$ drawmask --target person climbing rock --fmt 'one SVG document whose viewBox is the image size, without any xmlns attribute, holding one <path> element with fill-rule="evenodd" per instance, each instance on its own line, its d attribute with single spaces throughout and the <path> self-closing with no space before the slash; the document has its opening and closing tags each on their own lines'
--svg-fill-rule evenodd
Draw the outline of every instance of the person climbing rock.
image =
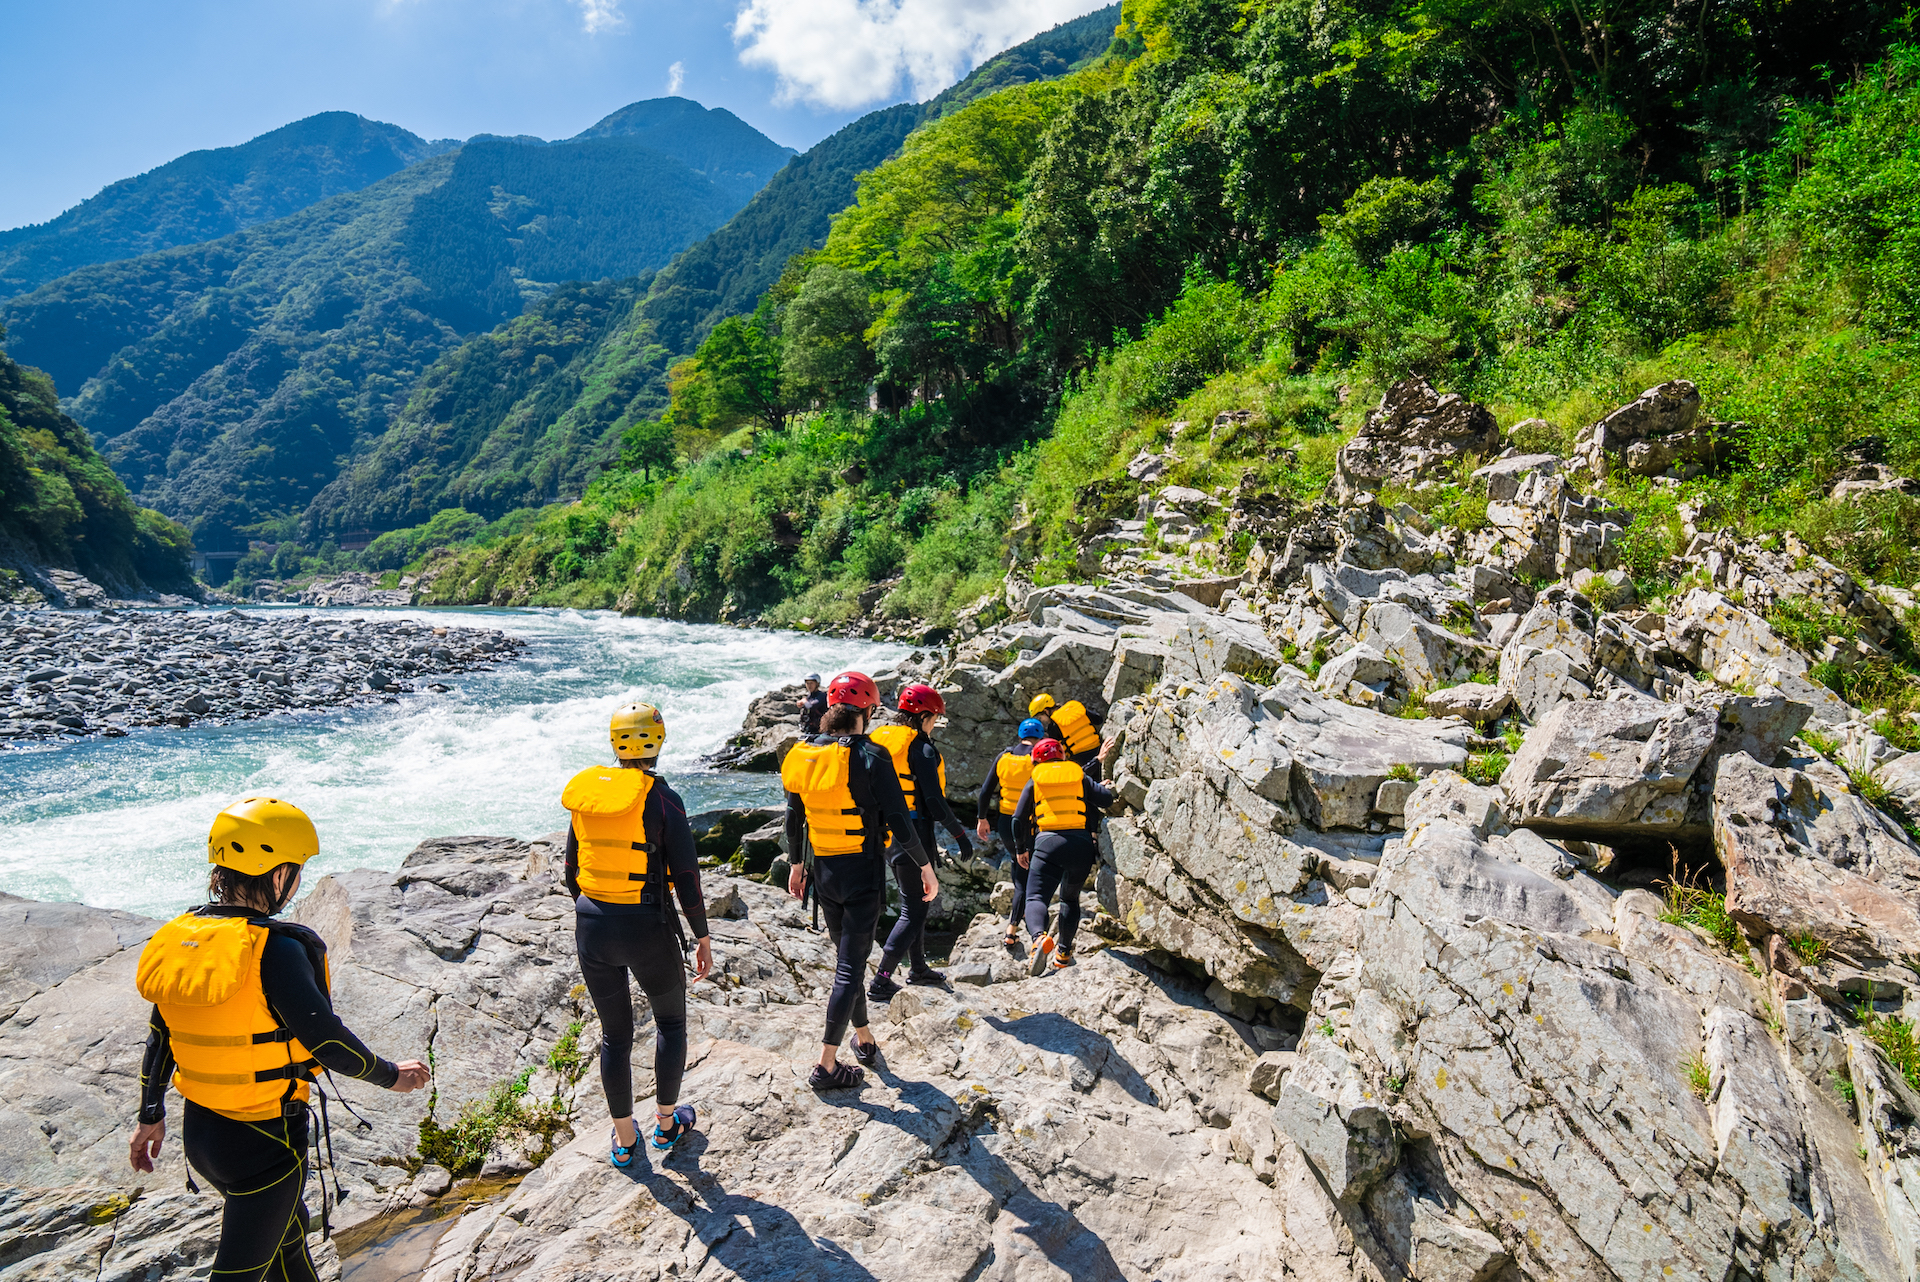
<svg viewBox="0 0 1920 1282">
<path fill-rule="evenodd" d="M 1101 738 L 1098 732 L 1099 723 L 1077 699 L 1057 706 L 1051 694 L 1041 693 L 1029 702 L 1029 716 L 1041 719 L 1047 736 L 1061 742 L 1069 760 L 1083 768 L 1096 780 L 1099 776 L 1099 764 L 1097 759 L 1101 745 Z"/>
<path fill-rule="evenodd" d="M 808 1080 L 815 1089 L 851 1088 L 865 1080 L 862 1067 L 837 1062 L 839 1044 L 852 1024 L 856 1059 L 869 1067 L 877 1062 L 880 1048 L 868 1025 L 864 972 L 885 898 L 885 864 L 889 837 L 918 869 L 925 897 L 931 901 L 938 889 L 933 868 L 916 832 L 890 753 L 867 737 L 870 718 L 880 701 L 877 687 L 865 673 L 843 672 L 828 683 L 828 710 L 822 722 L 822 734 L 793 747 L 782 764 L 788 850 L 808 852 L 789 874 L 789 892 L 798 899 L 811 881 L 837 955 L 835 977 L 827 1003 L 822 1053 Z"/>
<path fill-rule="evenodd" d="M 899 723 L 874 729 L 869 738 L 889 751 L 923 848 L 937 861 L 936 821 L 953 836 L 963 861 L 972 855 L 972 841 L 945 798 L 946 774 L 943 757 L 929 735 L 946 711 L 943 697 L 929 685 L 915 683 L 901 690 L 897 705 Z M 903 955 L 911 958 L 909 984 L 944 984 L 945 974 L 928 966 L 923 935 L 933 896 L 924 894 L 920 870 L 900 851 L 894 850 L 889 858 L 901 895 L 901 914 L 884 945 L 878 970 L 867 991 L 870 998 L 885 1002 L 901 990 L 892 976 Z"/>
<path fill-rule="evenodd" d="M 210 1274 L 221 1281 L 313 1282 L 317 1274 L 306 1244 L 310 1218 L 304 1203 L 311 1086 L 320 1067 L 404 1094 L 427 1084 L 429 1068 L 417 1059 L 394 1063 L 377 1056 L 344 1026 L 333 1010 L 325 942 L 310 928 L 274 919 L 297 893 L 304 863 L 318 853 L 317 831 L 301 809 L 277 798 L 249 796 L 217 814 L 208 839 L 210 903 L 187 911 L 155 932 L 141 953 L 135 980 L 141 996 L 153 1003 L 141 1075 L 141 1108 L 128 1153 L 134 1170 L 152 1172 L 166 1134 L 165 1101 L 169 1080 L 184 1098 L 183 1143 L 188 1163 L 224 1198 L 219 1241 Z"/>
<path fill-rule="evenodd" d="M 625 1170 L 637 1143 L 631 1076 L 634 1023 L 629 975 L 647 996 L 655 1027 L 654 1063 L 656 1122 L 649 1141 L 656 1150 L 667 1151 L 698 1122 L 694 1108 L 676 1104 L 687 1058 L 685 941 L 673 902 L 676 896 L 695 937 L 695 983 L 711 970 L 712 954 L 694 840 L 682 799 L 654 770 L 666 735 L 663 717 L 653 705 L 636 702 L 620 707 L 610 718 L 609 735 L 617 765 L 583 769 L 566 784 L 560 801 L 570 814 L 562 879 L 576 906 L 576 947 L 583 979 L 601 1026 L 600 1077 L 612 1119 L 610 1163 Z"/>
<path fill-rule="evenodd" d="M 800 731 L 803 737 L 812 737 L 820 733 L 820 723 L 828 707 L 827 694 L 821 688 L 821 678 L 819 673 L 810 673 L 804 679 L 805 695 L 797 702 L 800 709 Z"/>
<path fill-rule="evenodd" d="M 1030 938 L 1030 974 L 1038 976 L 1050 965 L 1057 970 L 1073 964 L 1073 945 L 1081 917 L 1080 894 L 1099 857 L 1095 836 L 1102 811 L 1116 800 L 1112 789 L 1090 778 L 1078 764 L 1067 760 L 1063 745 L 1050 738 L 1037 742 L 1032 748 L 1033 773 L 1014 810 L 1014 827 L 1031 851 L 1025 912 Z M 1056 937 L 1046 932 L 1049 904 L 1056 889 L 1062 898 Z"/>
<path fill-rule="evenodd" d="M 1019 930 L 1025 919 L 1029 846 L 1017 845 L 1012 815 L 1033 771 L 1032 747 L 1047 735 L 1042 720 L 1030 716 L 1018 726 L 1019 743 L 1001 751 L 987 772 L 977 798 L 977 835 L 983 842 L 996 832 L 1011 858 L 1008 869 L 1014 890 L 1004 942 L 1011 947 L 1017 943 Z"/>
</svg>

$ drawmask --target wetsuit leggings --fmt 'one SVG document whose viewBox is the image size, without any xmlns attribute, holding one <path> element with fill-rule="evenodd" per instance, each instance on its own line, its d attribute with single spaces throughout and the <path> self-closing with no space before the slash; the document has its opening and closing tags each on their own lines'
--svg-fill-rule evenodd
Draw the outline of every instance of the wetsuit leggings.
<svg viewBox="0 0 1920 1282">
<path fill-rule="evenodd" d="M 224 1199 L 219 1243 L 211 1267 L 211 1282 L 316 1282 L 317 1272 L 306 1247 L 309 1215 L 301 1199 L 307 1170 L 308 1119 L 305 1112 L 259 1122 L 240 1122 L 187 1100 L 183 1125 L 185 1154 L 190 1164 Z"/>
<path fill-rule="evenodd" d="M 828 999 L 823 1045 L 839 1046 L 849 1026 L 864 1027 L 868 1024 L 864 971 L 873 946 L 876 927 L 885 901 L 883 859 L 858 852 L 846 855 L 814 858 L 815 891 L 837 959 L 833 985 Z"/>
<path fill-rule="evenodd" d="M 1010 815 L 999 815 L 994 822 L 1002 844 L 1010 856 L 1007 869 L 1013 886 L 1013 894 L 1010 905 L 1008 922 L 1010 926 L 1024 923 L 1029 874 L 1029 869 L 1021 866 L 1017 858 L 1011 857 L 1014 850 L 1013 822 Z"/>
<path fill-rule="evenodd" d="M 920 868 L 904 855 L 897 855 L 889 861 L 901 895 L 901 913 L 884 944 L 879 970 L 890 975 L 904 955 L 910 957 L 913 970 L 918 972 L 928 968 L 925 946 L 925 925 L 932 903 L 925 897 Z M 916 812 L 915 825 L 923 847 L 930 853 L 935 849 L 932 823 L 922 823 Z"/>
<path fill-rule="evenodd" d="M 1092 834 L 1081 830 L 1069 832 L 1042 832 L 1038 834 L 1028 876 L 1029 892 L 1026 905 L 1026 922 L 1030 936 L 1037 938 L 1045 932 L 1050 901 L 1057 888 L 1062 899 L 1055 941 L 1059 952 L 1070 953 L 1081 918 L 1080 894 L 1098 859 L 1098 849 Z"/>
<path fill-rule="evenodd" d="M 673 925 L 652 915 L 596 915 L 576 914 L 576 943 L 584 981 L 601 1023 L 600 1074 L 611 1117 L 627 1117 L 633 1113 L 631 1061 L 635 1030 L 629 974 L 645 993 L 651 1007 L 655 1028 L 654 1070 L 657 1107 L 668 1108 L 677 1102 L 685 1065 L 687 1048 L 685 971 Z"/>
</svg>

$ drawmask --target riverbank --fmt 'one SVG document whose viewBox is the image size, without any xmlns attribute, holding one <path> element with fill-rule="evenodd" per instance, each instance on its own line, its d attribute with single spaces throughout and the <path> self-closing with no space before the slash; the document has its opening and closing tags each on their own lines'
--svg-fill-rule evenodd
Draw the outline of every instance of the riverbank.
<svg viewBox="0 0 1920 1282">
<path fill-rule="evenodd" d="M 497 629 L 423 625 L 411 619 L 339 618 L 290 612 L 270 618 L 232 610 L 217 614 L 104 608 L 96 611 L 0 610 L 0 629 L 9 639 L 0 663 L 0 741 L 18 742 L 72 736 L 120 737 L 139 727 L 225 724 L 284 712 L 394 702 L 399 695 L 433 687 L 436 678 L 487 668 L 522 652 L 526 643 Z"/>
</svg>

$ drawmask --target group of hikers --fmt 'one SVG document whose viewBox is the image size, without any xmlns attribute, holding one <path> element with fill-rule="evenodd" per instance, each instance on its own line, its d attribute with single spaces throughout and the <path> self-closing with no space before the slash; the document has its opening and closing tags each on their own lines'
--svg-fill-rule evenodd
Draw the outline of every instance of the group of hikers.
<svg viewBox="0 0 1920 1282">
<path fill-rule="evenodd" d="M 311 1222 L 303 1200 L 314 1088 L 321 1069 L 402 1093 L 427 1085 L 429 1066 L 415 1059 L 394 1063 L 373 1054 L 333 1011 L 326 944 L 311 928 L 277 919 L 298 891 L 304 864 L 320 851 L 315 825 L 296 805 L 256 795 L 218 813 L 208 838 L 209 901 L 166 924 L 149 939 L 138 964 L 137 989 L 152 1005 L 130 1164 L 151 1173 L 164 1141 L 167 1085 L 184 1096 L 183 1139 L 187 1161 L 224 1199 L 221 1234 L 210 1275 L 221 1282 L 318 1278 L 306 1244 Z M 926 958 L 924 926 L 937 893 L 935 824 L 949 831 L 965 860 L 974 840 L 946 800 L 946 765 L 931 736 L 946 711 L 943 696 L 925 683 L 904 686 L 887 725 L 878 686 L 864 673 L 847 671 L 824 684 L 810 674 L 801 705 L 804 737 L 783 760 L 790 895 L 814 895 L 837 955 L 819 1059 L 808 1077 L 816 1091 L 858 1087 L 881 1056 L 866 1004 L 897 995 L 902 962 L 907 984 L 945 983 Z M 580 770 L 562 790 L 569 817 L 562 878 L 576 906 L 576 945 L 583 979 L 602 1029 L 598 1068 L 612 1120 L 609 1161 L 626 1170 L 639 1143 L 631 1071 L 635 1022 L 628 976 L 646 993 L 655 1028 L 653 1149 L 667 1153 L 698 1123 L 695 1109 L 678 1101 L 686 1061 L 688 954 L 695 983 L 708 976 L 714 963 L 693 833 L 682 798 L 655 771 L 667 730 L 658 708 L 636 701 L 613 713 L 608 731 L 616 764 Z M 977 840 L 997 838 L 1010 855 L 1014 897 L 1004 943 L 1016 949 L 1024 925 L 1030 974 L 1073 966 L 1081 894 L 1097 860 L 1096 827 L 1114 795 L 1098 778 L 1099 725 L 1084 706 L 1036 696 L 1013 744 L 997 756 L 978 794 Z M 885 905 L 888 867 L 900 890 L 900 910 L 870 982 L 865 974 Z M 850 1027 L 856 1065 L 837 1061 Z M 1054 895 L 1061 903 L 1055 930 L 1046 928 Z"/>
</svg>

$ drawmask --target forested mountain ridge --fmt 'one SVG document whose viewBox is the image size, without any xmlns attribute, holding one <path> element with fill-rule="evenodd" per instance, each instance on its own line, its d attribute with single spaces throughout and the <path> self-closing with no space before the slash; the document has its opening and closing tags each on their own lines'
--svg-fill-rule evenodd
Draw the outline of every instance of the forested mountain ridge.
<svg viewBox="0 0 1920 1282">
<path fill-rule="evenodd" d="M 613 112 L 568 141 L 578 141 L 603 137 L 629 137 L 656 151 L 674 157 L 744 203 L 763 187 L 796 153 L 792 148 L 777 144 L 724 108 L 707 108 L 691 100 L 675 96 L 635 102 Z"/>
<path fill-rule="evenodd" d="M 0 231 L 0 299 L 22 294 L 79 268 L 210 240 L 287 215 L 334 195 L 358 190 L 411 164 L 459 146 L 455 140 L 429 142 L 402 128 L 344 112 L 326 112 L 295 122 L 236 146 L 194 151 L 139 175 L 114 182 L 89 199 L 46 222 Z"/>
<path fill-rule="evenodd" d="M 315 498 L 299 536 L 310 547 L 350 530 L 388 530 L 422 524 L 438 509 L 458 505 L 492 521 L 516 506 L 576 493 L 620 454 L 622 436 L 633 424 L 657 417 L 668 402 L 666 371 L 721 319 L 747 309 L 777 280 L 789 259 L 823 243 L 833 216 L 853 199 L 858 176 L 888 159 L 913 129 L 1000 87 L 1061 75 L 1106 49 L 1120 12 L 1117 4 L 1052 29 L 996 56 L 928 103 L 894 106 L 861 117 L 787 164 L 725 225 L 675 258 L 641 294 L 638 306 L 610 317 L 584 348 L 565 343 L 565 359 L 546 344 L 560 333 L 578 334 L 601 289 L 576 292 L 560 305 L 568 318 L 530 314 L 441 358 L 383 438 Z M 491 417 L 477 408 L 496 405 L 511 390 L 514 408 Z M 631 119 L 624 111 L 595 126 L 595 131 Z"/>
<path fill-rule="evenodd" d="M 737 209 L 740 176 L 784 160 L 784 150 L 762 138 L 725 171 L 733 192 L 637 139 L 611 128 L 605 135 L 551 146 L 479 141 L 293 215 L 206 243 L 85 269 L 0 306 L 15 352 L 79 391 L 70 405 L 141 497 L 188 520 L 203 546 L 220 550 L 254 538 L 277 538 L 360 445 L 383 431 L 431 360 L 472 332 L 491 329 L 567 280 L 621 279 L 655 269 Z M 718 165 L 725 155 L 696 130 L 697 160 Z"/>
<path fill-rule="evenodd" d="M 437 599 L 606 605 L 682 617 L 834 622 L 866 611 L 873 585 L 898 579 L 882 609 L 937 620 L 999 582 L 1011 558 L 1040 583 L 1088 574 L 1084 535 L 1133 512 L 1144 491 L 1128 460 L 1168 446 L 1170 425 L 1244 410 L 1181 455 L 1159 485 L 1246 486 L 1304 505 L 1329 481 L 1334 453 L 1384 387 L 1412 374 L 1481 401 L 1529 447 L 1567 452 L 1576 431 L 1664 378 L 1696 381 L 1709 415 L 1741 427 L 1737 465 L 1672 486 L 1617 481 L 1608 499 L 1638 513 L 1621 556 L 1655 599 L 1680 575 L 1686 518 L 1796 535 L 1820 555 L 1875 577 L 1920 574 L 1920 502 L 1901 497 L 1844 505 L 1826 496 L 1850 452 L 1920 469 L 1920 315 L 1911 210 L 1920 207 L 1920 53 L 1902 42 L 1915 14 L 1901 5 L 1812 3 L 1748 19 L 1706 7 L 1678 26 L 1651 4 L 1580 18 L 1546 5 L 1491 10 L 1291 0 L 1227 7 L 1196 0 L 1129 0 L 1108 57 L 1061 80 L 1002 89 L 921 126 L 896 156 L 867 174 L 819 250 L 793 256 L 750 316 L 726 320 L 671 375 L 668 411 L 629 427 L 625 458 L 576 504 L 457 557 L 437 579 Z M 1486 494 L 1461 480 L 1438 491 L 1447 523 L 1480 520 Z"/>
</svg>

